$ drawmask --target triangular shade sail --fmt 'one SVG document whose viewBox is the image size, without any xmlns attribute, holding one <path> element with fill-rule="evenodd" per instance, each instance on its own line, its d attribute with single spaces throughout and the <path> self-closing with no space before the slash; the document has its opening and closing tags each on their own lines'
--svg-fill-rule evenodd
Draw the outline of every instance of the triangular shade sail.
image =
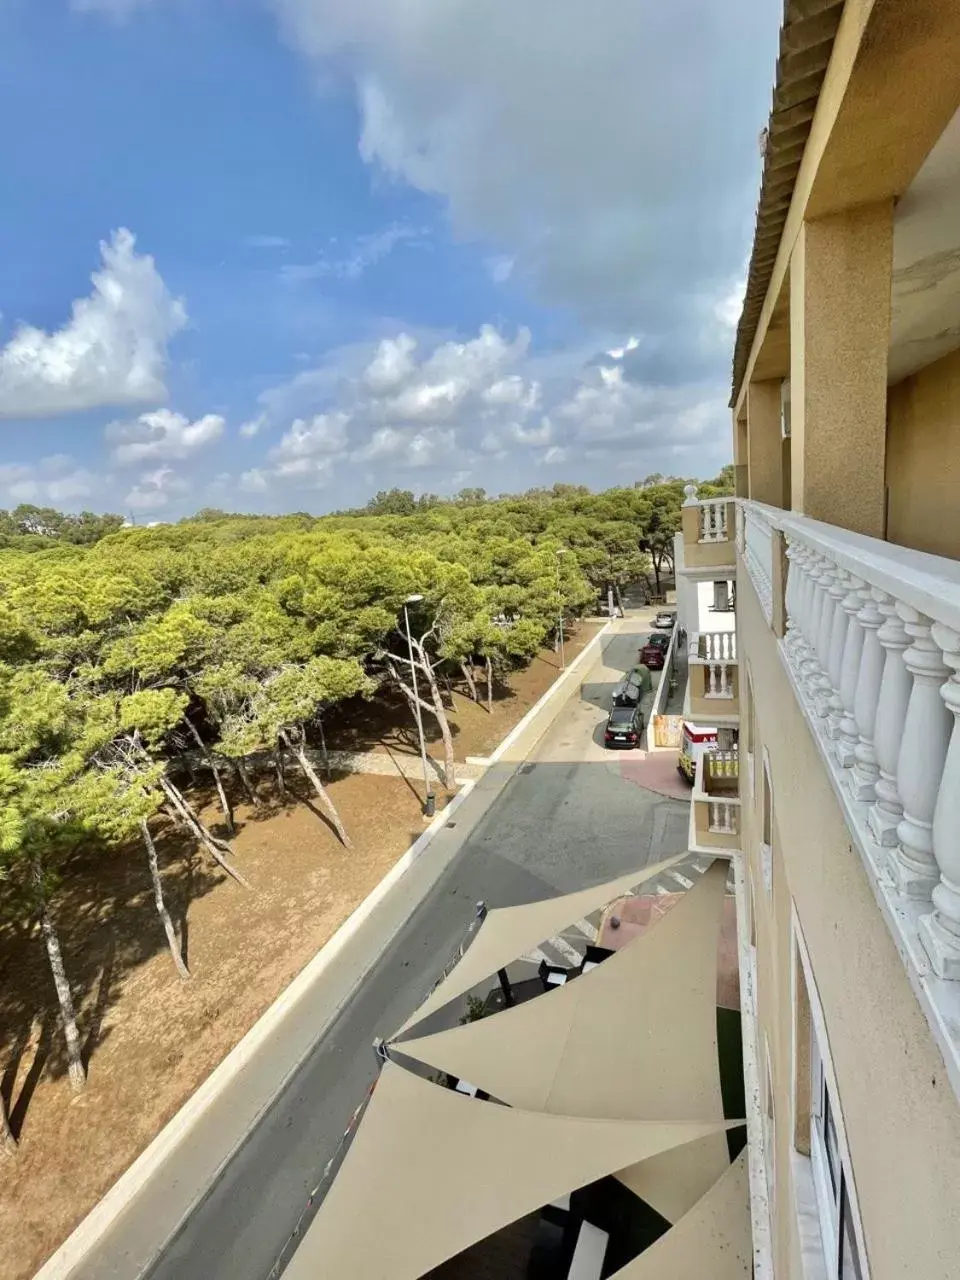
<svg viewBox="0 0 960 1280">
<path fill-rule="evenodd" d="M 527 1113 L 472 1099 L 419 1078 L 392 1063 L 387 1063 L 341 1169 L 285 1273 L 286 1280 L 414 1280 L 483 1238 L 570 1191 L 678 1144 L 695 1140 L 725 1126 L 596 1120 Z"/>
<path fill-rule="evenodd" d="M 612 1275 L 611 1280 L 704 1280 L 749 1280 L 753 1272 L 752 1242 L 746 1148 L 699 1202 L 675 1225 L 635 1259 Z"/>
<path fill-rule="evenodd" d="M 458 997 L 578 919 L 686 859 L 690 855 L 683 853 L 585 890 L 533 903 L 490 911 L 469 948 L 453 970 L 436 988 L 395 1034 L 399 1035 L 434 1012 Z"/>
<path fill-rule="evenodd" d="M 723 1115 L 717 1044 L 716 998 L 718 940 L 727 873 L 726 863 L 716 862 L 665 917 L 597 968 L 543 996 L 481 1020 L 397 1045 L 397 1050 L 432 1067 L 466 1079 L 494 1097 L 524 1110 L 571 1116 L 631 1120 L 719 1121 Z M 693 1147 L 664 1156 L 654 1169 L 623 1170 L 621 1179 L 673 1222 L 729 1167 L 729 1153 L 724 1135 L 716 1135 Z"/>
</svg>

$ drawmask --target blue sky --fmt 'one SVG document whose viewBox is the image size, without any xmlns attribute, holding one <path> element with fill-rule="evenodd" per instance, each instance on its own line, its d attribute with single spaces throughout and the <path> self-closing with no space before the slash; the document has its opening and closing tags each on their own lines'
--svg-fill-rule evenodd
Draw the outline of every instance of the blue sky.
<svg viewBox="0 0 960 1280">
<path fill-rule="evenodd" d="M 0 0 L 0 101 L 4 198 L 0 205 L 0 501 L 120 510 L 142 520 L 175 518 L 206 504 L 234 510 L 325 510 L 361 501 L 382 486 L 448 492 L 468 483 L 499 492 L 562 480 L 620 484 L 654 471 L 708 475 L 729 459 L 726 373 L 750 233 L 779 12 L 777 0 L 679 0 L 667 15 L 651 0 L 608 0 L 602 26 L 589 0 L 487 0 L 179 0 Z"/>
</svg>

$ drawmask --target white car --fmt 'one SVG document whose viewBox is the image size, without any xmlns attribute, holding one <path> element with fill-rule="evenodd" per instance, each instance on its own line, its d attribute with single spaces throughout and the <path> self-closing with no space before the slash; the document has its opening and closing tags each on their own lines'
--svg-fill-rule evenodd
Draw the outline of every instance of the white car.
<svg viewBox="0 0 960 1280">
<path fill-rule="evenodd" d="M 656 614 L 653 623 L 654 628 L 670 630 L 675 626 L 676 614 L 666 611 L 661 611 Z"/>
</svg>

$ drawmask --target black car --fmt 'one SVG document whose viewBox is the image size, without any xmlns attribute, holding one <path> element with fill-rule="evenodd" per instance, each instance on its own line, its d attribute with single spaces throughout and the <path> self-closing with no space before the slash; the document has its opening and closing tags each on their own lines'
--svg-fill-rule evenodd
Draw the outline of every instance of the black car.
<svg viewBox="0 0 960 1280">
<path fill-rule="evenodd" d="M 604 734 L 604 745 L 608 747 L 636 748 L 639 744 L 640 735 L 644 728 L 644 717 L 639 707 L 615 706 L 610 712 Z"/>
</svg>

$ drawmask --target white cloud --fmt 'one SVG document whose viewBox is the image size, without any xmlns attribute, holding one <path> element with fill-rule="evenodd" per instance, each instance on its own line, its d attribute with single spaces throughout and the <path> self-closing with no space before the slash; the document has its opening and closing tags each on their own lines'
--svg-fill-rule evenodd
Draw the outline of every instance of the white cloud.
<svg viewBox="0 0 960 1280">
<path fill-rule="evenodd" d="M 254 234 L 244 237 L 242 242 L 245 248 L 256 250 L 283 249 L 291 247 L 291 241 L 284 236 L 265 234 L 260 235 Z"/>
<path fill-rule="evenodd" d="M 559 465 L 567 461 L 570 455 L 570 451 L 563 447 L 555 446 L 548 449 L 542 456 L 541 462 L 545 465 Z"/>
<path fill-rule="evenodd" d="M 268 425 L 269 419 L 266 413 L 262 412 L 253 418 L 241 424 L 239 430 L 239 434 L 245 438 L 251 438 L 255 436 Z"/>
<path fill-rule="evenodd" d="M 181 496 L 189 490 L 190 484 L 167 465 L 152 471 L 142 474 L 139 480 L 127 493 L 124 500 L 126 506 L 131 509 L 145 511 L 164 509 L 175 498 Z"/>
<path fill-rule="evenodd" d="M 160 460 L 186 459 L 224 436 L 226 422 L 220 415 L 208 414 L 193 422 L 183 415 L 162 408 L 142 415 L 132 422 L 115 422 L 106 427 L 105 437 L 113 447 L 112 455 L 117 464 L 126 465 L 153 459 Z"/>
<path fill-rule="evenodd" d="M 342 412 L 316 415 L 310 420 L 296 419 L 269 456 L 281 466 L 296 459 L 324 454 L 338 454 L 345 450 L 348 442 L 347 427 L 350 420 L 349 415 Z"/>
<path fill-rule="evenodd" d="M 45 457 L 35 464 L 0 464 L 0 491 L 10 505 L 22 503 L 67 508 L 81 500 L 89 498 L 100 490 L 104 479 L 78 464 L 68 455 L 59 454 Z"/>
<path fill-rule="evenodd" d="M 631 335 L 622 347 L 610 349 L 607 354 L 610 358 L 621 361 L 626 354 L 635 350 L 639 347 L 639 339 Z"/>
<path fill-rule="evenodd" d="M 364 372 L 364 383 L 376 394 L 383 394 L 396 389 L 413 372 L 414 364 L 412 357 L 417 345 L 416 340 L 406 333 L 401 333 L 394 339 L 385 339 L 380 342 L 375 356 Z"/>
<path fill-rule="evenodd" d="M 751 234 L 758 169 L 754 137 L 769 108 L 769 81 L 777 46 L 779 8 L 768 0 L 742 0 L 734 6 L 694 0 L 607 0 L 598 22 L 596 0 L 555 0 L 549 7 L 512 0 L 351 0 L 276 0 L 288 38 L 318 65 L 321 76 L 350 75 L 361 116 L 359 152 L 369 164 L 447 202 L 455 231 L 495 245 L 546 301 L 572 306 L 580 319 L 602 328 L 658 333 L 687 323 L 696 298 L 717 293 L 739 266 Z"/>
<path fill-rule="evenodd" d="M 0 418 L 49 416 L 104 406 L 161 400 L 166 394 L 164 379 L 168 342 L 187 322 L 184 303 L 171 297 L 150 256 L 135 253 L 135 237 L 125 229 L 118 230 L 109 243 L 101 243 L 102 269 L 92 275 L 92 294 L 73 303 L 71 318 L 60 330 L 50 333 L 23 323 L 0 353 Z"/>
<path fill-rule="evenodd" d="M 357 280 L 370 268 L 388 256 L 399 243 L 415 241 L 423 234 L 423 229 L 398 224 L 394 224 L 377 232 L 359 236 L 351 245 L 342 250 L 334 240 L 329 251 L 321 254 L 312 263 L 286 264 L 280 268 L 280 277 L 294 283 L 327 278 Z"/>
</svg>

